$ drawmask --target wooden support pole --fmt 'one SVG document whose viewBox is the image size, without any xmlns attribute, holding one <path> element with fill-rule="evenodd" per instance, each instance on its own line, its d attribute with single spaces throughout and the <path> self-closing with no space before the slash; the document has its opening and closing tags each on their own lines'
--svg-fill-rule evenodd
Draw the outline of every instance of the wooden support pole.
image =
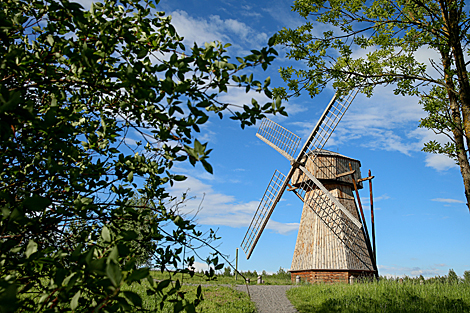
<svg viewBox="0 0 470 313">
<path fill-rule="evenodd" d="M 363 233 L 365 237 L 366 244 L 372 263 L 375 273 L 376 278 L 378 278 L 378 272 L 374 254 L 373 253 L 371 245 L 371 241 L 369 235 L 363 210 L 361 202 L 359 195 L 355 178 L 352 175 L 352 179 L 356 195 L 357 200 L 361 215 L 362 219 L 363 229 Z M 350 170 L 352 170 L 352 167 L 350 162 L 349 165 Z"/>
<path fill-rule="evenodd" d="M 374 211 L 373 200 L 372 183 L 372 179 L 370 179 L 369 182 L 370 200 L 371 216 L 372 240 L 374 256 L 375 261 L 377 262 L 376 244 L 375 237 L 375 228 Z M 371 175 L 371 170 L 369 169 L 368 175 L 373 178 L 374 176 Z"/>
<path fill-rule="evenodd" d="M 235 280 L 237 280 L 238 272 L 238 248 L 236 248 L 236 261 Z"/>
</svg>

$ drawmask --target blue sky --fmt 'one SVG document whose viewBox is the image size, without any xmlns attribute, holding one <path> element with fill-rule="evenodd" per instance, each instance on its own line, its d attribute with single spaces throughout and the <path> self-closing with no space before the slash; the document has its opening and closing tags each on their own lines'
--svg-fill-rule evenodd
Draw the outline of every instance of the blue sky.
<svg viewBox="0 0 470 313">
<path fill-rule="evenodd" d="M 470 270 L 470 215 L 465 203 L 464 190 L 459 170 L 453 161 L 441 156 L 422 153 L 423 143 L 431 139 L 446 140 L 418 127 L 419 119 L 425 116 L 416 98 L 395 96 L 392 88 L 378 87 L 371 98 L 358 95 L 325 148 L 362 161 L 363 177 L 370 168 L 375 178 L 373 182 L 378 262 L 380 275 L 416 276 L 421 274 L 425 276 L 445 275 L 451 267 L 461 276 L 465 270 Z M 239 246 L 266 187 L 276 168 L 285 174 L 290 170 L 288 160 L 254 136 L 258 127 L 250 127 L 244 130 L 235 122 L 225 117 L 222 121 L 214 117 L 203 127 L 199 139 L 214 149 L 209 160 L 214 168 L 214 175 L 207 174 L 202 167 L 181 166 L 177 169 L 190 178 L 172 188 L 175 196 L 189 189 L 189 195 L 195 197 L 182 210 L 190 214 L 202 206 L 196 218 L 202 229 L 215 228 L 222 238 L 218 249 L 234 260 L 235 250 Z M 162 0 L 157 8 L 170 15 L 179 34 L 185 37 L 187 45 L 217 40 L 231 43 L 230 55 L 248 55 L 249 50 L 262 47 L 270 36 L 283 27 L 295 27 L 305 21 L 290 10 L 291 2 L 282 0 L 262 1 Z M 250 260 L 246 260 L 240 248 L 238 269 L 274 272 L 281 268 L 290 269 L 303 204 L 292 194 L 286 194 L 276 208 Z M 273 120 L 305 139 L 333 95 L 333 90 L 329 88 L 313 99 L 305 95 L 285 103 L 289 117 L 273 116 Z M 260 81 L 271 75 L 273 87 L 283 85 L 277 71 L 280 66 L 301 66 L 283 58 L 285 52 L 279 47 L 280 56 L 268 71 L 256 70 L 255 74 Z M 221 100 L 239 104 L 248 103 L 253 95 L 231 89 L 227 94 L 220 94 Z M 428 63 L 436 54 L 423 48 L 417 53 L 421 61 Z M 367 216 L 370 212 L 368 192 L 365 188 L 360 192 Z M 360 56 L 365 51 L 355 51 Z M 260 101 L 267 100 L 257 96 Z"/>
</svg>

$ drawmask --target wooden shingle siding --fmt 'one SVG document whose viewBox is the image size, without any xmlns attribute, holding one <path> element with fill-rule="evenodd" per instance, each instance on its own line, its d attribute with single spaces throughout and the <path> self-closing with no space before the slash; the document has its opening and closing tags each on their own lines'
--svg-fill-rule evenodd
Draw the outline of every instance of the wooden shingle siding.
<svg viewBox="0 0 470 313">
<path fill-rule="evenodd" d="M 349 167 L 349 163 L 351 163 L 352 169 L 355 170 L 354 177 L 356 181 L 361 178 L 360 166 L 361 166 L 360 161 L 332 152 L 324 150 L 316 155 L 310 153 L 307 157 L 305 164 L 306 169 L 315 176 L 318 180 L 336 180 L 336 182 L 343 183 L 352 184 L 352 179 L 351 175 L 343 176 L 338 178 L 336 176 L 350 171 Z M 297 186 L 308 178 L 299 168 L 293 175 L 291 180 L 293 185 Z M 362 182 L 358 182 L 358 189 L 363 189 Z"/>
<path fill-rule="evenodd" d="M 349 238 L 353 236 L 346 236 L 345 231 L 351 231 L 352 227 L 342 227 L 339 236 L 331 231 L 332 223 L 352 223 L 341 210 L 337 210 L 331 213 L 327 221 L 320 219 L 316 213 L 326 209 L 319 204 L 312 208 L 307 205 L 304 205 L 290 272 L 309 273 L 309 281 L 342 281 L 347 280 L 347 271 L 371 271 L 372 263 L 369 255 L 362 255 L 360 261 L 358 257 L 362 254 L 357 251 L 350 251 L 340 238 Z M 335 177 L 339 174 L 350 171 L 349 162 L 355 171 L 354 176 L 356 180 L 361 178 L 360 173 L 360 162 L 337 154 L 328 152 L 324 155 L 320 154 L 316 156 L 315 162 L 307 161 L 305 167 L 319 179 L 335 198 L 355 217 L 359 219 L 358 212 L 353 194 L 353 187 L 351 175 Z M 356 249 L 367 252 L 364 235 L 358 231 Z M 299 186 L 303 180 L 308 179 L 307 176 L 297 171 L 292 178 L 292 185 Z M 318 189 L 305 190 L 305 199 L 321 196 L 322 191 Z M 329 275 L 328 270 L 332 271 Z"/>
</svg>

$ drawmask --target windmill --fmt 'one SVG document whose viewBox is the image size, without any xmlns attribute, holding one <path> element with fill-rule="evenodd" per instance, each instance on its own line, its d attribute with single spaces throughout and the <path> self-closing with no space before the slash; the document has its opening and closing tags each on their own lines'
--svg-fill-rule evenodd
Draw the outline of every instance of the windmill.
<svg viewBox="0 0 470 313">
<path fill-rule="evenodd" d="M 361 207 L 363 222 L 361 221 L 352 192 L 352 186 L 362 188 L 360 169 L 360 162 L 333 152 L 323 150 L 324 146 L 359 90 L 354 90 L 343 97 L 335 94 L 295 159 L 294 156 L 301 138 L 267 118 L 263 119 L 256 135 L 290 161 L 291 167 L 287 175 L 275 171 L 242 242 L 241 247 L 249 259 L 273 211 L 286 189 L 295 193 L 304 204 L 292 265 L 290 270 L 292 279 L 298 275 L 304 280 L 312 282 L 323 282 L 347 281 L 351 277 L 379 275 Z"/>
</svg>

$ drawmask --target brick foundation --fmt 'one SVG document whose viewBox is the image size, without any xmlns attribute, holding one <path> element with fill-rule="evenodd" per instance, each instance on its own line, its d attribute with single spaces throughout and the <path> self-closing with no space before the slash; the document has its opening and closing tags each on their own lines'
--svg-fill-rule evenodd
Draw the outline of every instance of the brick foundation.
<svg viewBox="0 0 470 313">
<path fill-rule="evenodd" d="M 340 270 L 303 270 L 299 271 L 289 271 L 291 274 L 291 279 L 294 284 L 297 276 L 300 276 L 302 282 L 317 283 L 325 283 L 329 284 L 336 283 L 348 283 L 351 275 L 357 278 L 368 277 L 372 278 L 375 272 L 369 271 Z"/>
</svg>

